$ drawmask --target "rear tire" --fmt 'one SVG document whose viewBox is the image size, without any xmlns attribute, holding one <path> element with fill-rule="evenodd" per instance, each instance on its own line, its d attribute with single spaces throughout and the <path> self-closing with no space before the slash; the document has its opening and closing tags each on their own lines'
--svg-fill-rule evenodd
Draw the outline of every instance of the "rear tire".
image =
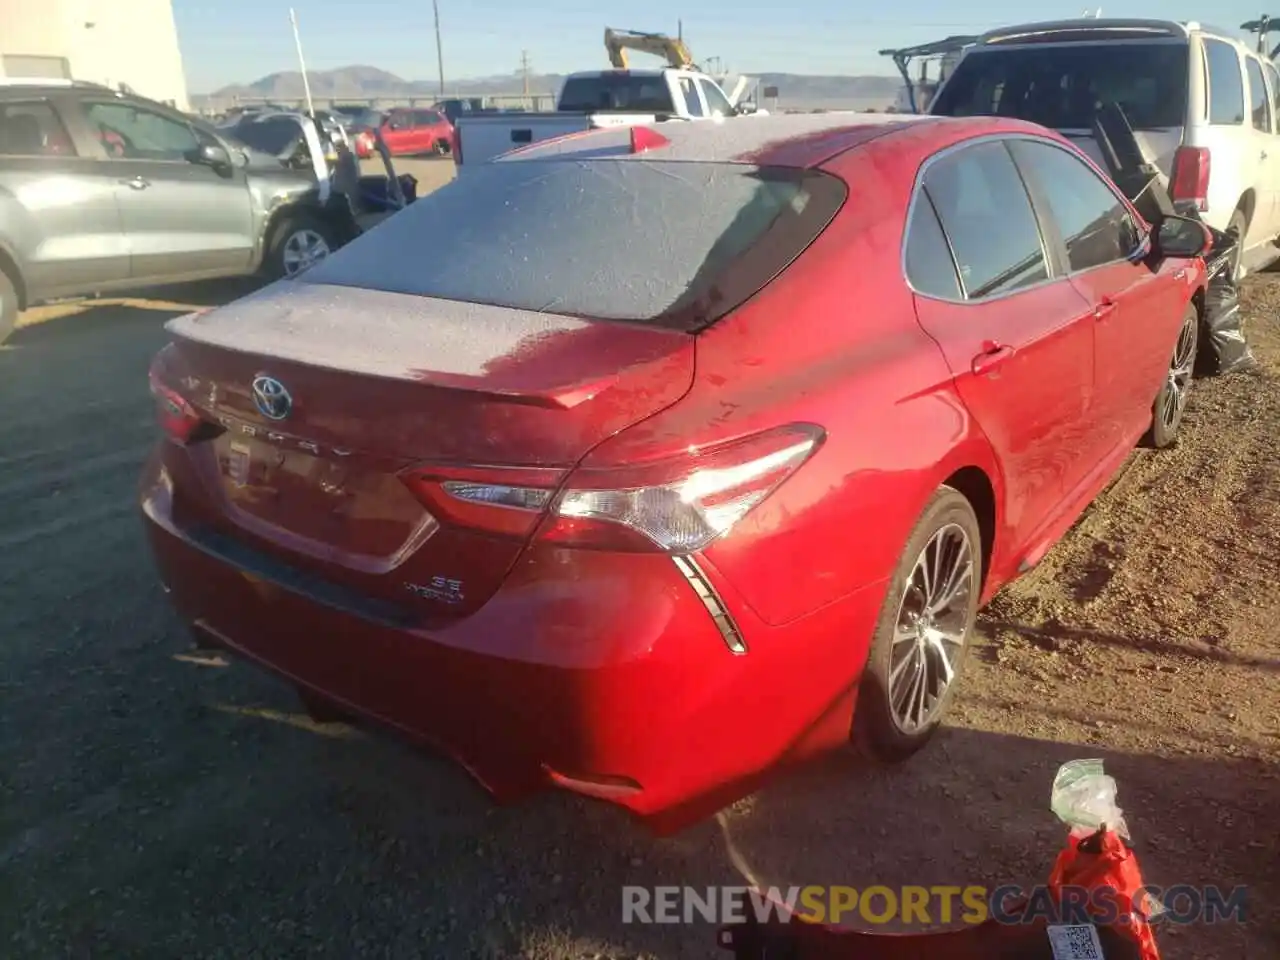
<svg viewBox="0 0 1280 960">
<path fill-rule="evenodd" d="M 1244 211 L 1238 208 L 1234 212 L 1228 224 L 1226 232 L 1236 237 L 1236 246 L 1231 264 L 1232 275 L 1237 282 L 1241 279 L 1244 251 L 1244 241 L 1247 230 L 1248 224 Z"/>
<path fill-rule="evenodd" d="M 0 344 L 4 343 L 16 328 L 19 311 L 19 302 L 15 284 L 4 271 L 0 269 Z"/>
<path fill-rule="evenodd" d="M 851 739 L 861 754 L 887 764 L 904 761 L 924 747 L 939 727 L 961 675 L 968 653 L 982 587 L 983 549 L 979 524 L 970 502 L 954 488 L 943 486 L 934 493 L 911 533 L 888 587 L 859 689 Z"/>
<path fill-rule="evenodd" d="M 1176 440 L 1183 417 L 1196 363 L 1201 323 L 1199 313 L 1194 305 L 1188 305 L 1175 343 L 1166 377 L 1152 407 L 1152 424 L 1142 441 L 1144 446 L 1161 449 L 1171 446 Z"/>
</svg>

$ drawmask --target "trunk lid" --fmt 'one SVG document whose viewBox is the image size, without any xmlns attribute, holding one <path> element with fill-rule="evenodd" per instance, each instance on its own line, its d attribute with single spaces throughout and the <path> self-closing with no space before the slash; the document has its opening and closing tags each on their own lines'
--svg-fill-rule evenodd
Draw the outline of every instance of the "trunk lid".
<svg viewBox="0 0 1280 960">
<path fill-rule="evenodd" d="M 499 468 L 520 472 L 552 487 L 598 442 L 680 399 L 693 377 L 694 337 L 667 329 L 462 303 L 417 296 L 301 282 L 283 282 L 220 309 L 170 321 L 173 344 L 162 360 L 163 379 L 205 419 L 223 426 L 216 438 L 175 451 L 199 477 L 212 527 L 380 595 L 423 608 L 464 614 L 489 598 L 518 556 L 525 540 L 468 529 L 428 510 L 398 476 L 411 465 L 428 462 L 457 476 Z"/>
</svg>

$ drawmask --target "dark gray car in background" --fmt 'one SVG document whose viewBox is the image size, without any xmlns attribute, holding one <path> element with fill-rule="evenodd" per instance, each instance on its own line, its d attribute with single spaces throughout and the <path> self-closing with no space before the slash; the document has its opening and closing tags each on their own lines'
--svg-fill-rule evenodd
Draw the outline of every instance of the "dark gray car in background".
<svg viewBox="0 0 1280 960">
<path fill-rule="evenodd" d="M 276 157 L 252 150 L 210 126 L 159 103 L 97 85 L 63 81 L 0 81 L 0 343 L 12 332 L 19 311 L 44 300 L 205 279 L 261 273 L 271 278 L 295 274 L 350 239 L 354 232 L 344 203 L 322 204 L 314 175 L 285 168 Z"/>
</svg>

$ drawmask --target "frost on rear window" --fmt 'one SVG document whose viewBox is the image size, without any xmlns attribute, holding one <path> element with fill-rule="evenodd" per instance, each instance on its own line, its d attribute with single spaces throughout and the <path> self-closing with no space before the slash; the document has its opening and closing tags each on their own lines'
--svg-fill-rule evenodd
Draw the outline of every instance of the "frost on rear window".
<svg viewBox="0 0 1280 960">
<path fill-rule="evenodd" d="M 719 318 L 755 293 L 812 242 L 834 215 L 846 195 L 843 182 L 817 171 L 717 163 L 600 159 L 508 162 L 476 165 L 309 270 L 305 280 L 592 318 L 652 322 L 693 330 Z"/>
</svg>

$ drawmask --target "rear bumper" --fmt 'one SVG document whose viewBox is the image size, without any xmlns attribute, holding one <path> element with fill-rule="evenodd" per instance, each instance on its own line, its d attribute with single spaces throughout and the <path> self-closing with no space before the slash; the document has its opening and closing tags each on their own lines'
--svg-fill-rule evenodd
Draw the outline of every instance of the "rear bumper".
<svg viewBox="0 0 1280 960">
<path fill-rule="evenodd" d="M 170 483 L 155 456 L 142 479 L 141 506 L 149 540 L 170 597 L 183 619 L 212 640 L 358 715 L 381 722 L 454 758 L 500 801 L 516 800 L 544 786 L 557 786 L 618 804 L 647 819 L 673 818 L 672 829 L 708 813 L 747 790 L 774 764 L 841 745 L 847 738 L 854 694 L 884 587 L 871 587 L 780 629 L 758 622 L 711 569 L 706 573 L 736 618 L 750 650 L 736 656 L 681 570 L 667 557 L 568 551 L 538 546 L 529 549 L 496 594 L 477 613 L 434 629 L 362 615 L 340 601 L 284 578 L 267 577 L 174 523 Z"/>
</svg>

